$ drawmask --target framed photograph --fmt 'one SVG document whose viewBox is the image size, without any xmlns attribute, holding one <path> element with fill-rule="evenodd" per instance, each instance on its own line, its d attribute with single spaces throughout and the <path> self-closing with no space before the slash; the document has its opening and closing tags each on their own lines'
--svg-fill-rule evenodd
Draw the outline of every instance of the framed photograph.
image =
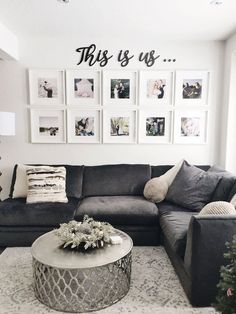
<svg viewBox="0 0 236 314">
<path fill-rule="evenodd" d="M 104 105 L 118 105 L 116 104 L 123 105 L 136 105 L 136 89 L 137 73 L 134 71 L 128 71 L 125 70 L 121 71 L 103 71 L 103 101 Z"/>
<path fill-rule="evenodd" d="M 199 111 L 191 110 L 186 111 L 182 110 L 175 110 L 174 135 L 174 142 L 184 144 L 184 143 L 193 144 L 202 144 L 206 143 L 207 135 L 207 129 L 208 111 L 200 110 Z"/>
<path fill-rule="evenodd" d="M 103 143 L 136 143 L 136 110 L 120 110 L 103 110 Z"/>
<path fill-rule="evenodd" d="M 139 143 L 145 143 L 162 144 L 171 143 L 171 129 L 172 115 L 172 111 L 156 109 L 144 110 L 139 110 Z"/>
<path fill-rule="evenodd" d="M 100 143 L 100 136 L 101 132 L 100 127 L 100 123 L 101 117 L 100 110 L 83 110 L 71 109 L 67 111 L 67 125 L 68 143 Z"/>
<path fill-rule="evenodd" d="M 30 109 L 31 123 L 31 143 L 65 143 L 65 110 L 43 109 Z"/>
<path fill-rule="evenodd" d="M 209 71 L 176 71 L 175 98 L 175 105 L 184 105 L 186 104 L 191 105 L 207 105 L 208 99 Z"/>
<path fill-rule="evenodd" d="M 173 72 L 167 71 L 140 71 L 139 86 L 139 104 L 144 106 L 149 105 L 172 105 L 173 78 Z"/>
<path fill-rule="evenodd" d="M 64 105 L 64 70 L 43 70 L 37 69 L 38 70 L 31 69 L 29 72 L 29 87 L 30 105 Z"/>
<path fill-rule="evenodd" d="M 100 71 L 86 70 L 67 70 L 66 73 L 66 87 L 67 101 L 67 105 L 100 105 Z"/>
</svg>

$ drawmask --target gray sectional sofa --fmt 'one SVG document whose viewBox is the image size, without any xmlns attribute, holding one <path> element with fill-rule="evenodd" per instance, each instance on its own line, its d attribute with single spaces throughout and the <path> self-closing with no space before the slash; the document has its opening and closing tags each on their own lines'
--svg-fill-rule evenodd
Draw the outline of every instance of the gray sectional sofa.
<svg viewBox="0 0 236 314">
<path fill-rule="evenodd" d="M 14 169 L 11 190 L 9 199 L 0 202 L 0 247 L 19 246 L 29 246 L 38 236 L 59 226 L 60 223 L 67 222 L 73 219 L 81 220 L 85 214 L 97 219 L 109 222 L 115 227 L 128 233 L 132 238 L 135 245 L 164 245 L 166 250 L 190 301 L 195 306 L 207 306 L 213 301 L 216 294 L 216 285 L 219 280 L 219 269 L 225 262 L 222 254 L 226 251 L 225 242 L 231 240 L 236 231 L 236 216 L 201 216 L 196 212 L 173 203 L 165 201 L 155 204 L 143 198 L 143 190 L 147 181 L 163 174 L 173 166 L 157 166 L 130 164 L 122 164 L 118 165 L 86 166 L 77 166 L 65 165 L 67 171 L 66 184 L 66 190 L 69 203 L 48 203 L 26 204 L 25 199 L 12 199 L 16 175 L 16 165 Z M 197 166 L 206 171 L 213 171 L 219 174 L 220 180 L 214 192 L 211 197 L 211 201 L 223 200 L 228 201 L 236 192 L 236 177 L 217 168 L 206 166 Z"/>
</svg>

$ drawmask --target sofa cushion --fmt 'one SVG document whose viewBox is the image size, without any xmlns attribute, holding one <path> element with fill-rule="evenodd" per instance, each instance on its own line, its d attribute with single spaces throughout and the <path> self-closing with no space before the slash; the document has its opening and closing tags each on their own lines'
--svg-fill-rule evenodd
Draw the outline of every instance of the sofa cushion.
<svg viewBox="0 0 236 314">
<path fill-rule="evenodd" d="M 128 195 L 142 195 L 145 184 L 151 177 L 151 167 L 148 165 L 135 165 L 119 164 L 117 165 L 88 166 L 84 167 L 83 188 L 83 196 L 87 197 L 90 196 L 105 196 Z"/>
<path fill-rule="evenodd" d="M 26 200 L 23 198 L 16 199 L 10 199 L 0 202 L 0 226 L 57 226 L 61 223 L 67 222 L 73 219 L 75 211 L 78 205 L 78 200 L 73 198 L 69 199 L 68 203 L 46 203 L 26 204 Z"/>
<path fill-rule="evenodd" d="M 144 197 L 140 196 L 105 196 L 103 197 L 89 197 L 82 200 L 76 212 L 75 217 L 76 220 L 82 220 L 83 216 L 86 214 L 92 217 L 97 220 L 106 221 L 110 223 L 115 226 L 123 225 L 124 226 L 128 225 L 157 226 L 158 224 L 158 210 L 156 205 L 151 202 L 147 201 Z"/>
<path fill-rule="evenodd" d="M 152 178 L 157 177 L 158 177 L 164 174 L 174 166 L 172 165 L 159 165 L 157 166 L 151 166 L 151 176 Z M 211 167 L 207 165 L 197 165 L 199 166 L 195 166 L 205 171 L 206 171 Z"/>
<path fill-rule="evenodd" d="M 176 254 L 178 254 L 182 259 L 184 256 L 186 247 L 187 235 L 187 231 L 189 226 L 190 220 L 193 215 L 198 214 L 197 212 L 170 211 L 168 212 L 166 211 L 161 214 L 159 218 L 160 222 L 160 225 L 165 238 L 167 239 L 168 243 Z"/>
<path fill-rule="evenodd" d="M 221 177 L 218 174 L 207 172 L 187 163 L 188 162 L 184 161 L 182 166 L 170 187 L 166 196 L 166 200 L 190 209 L 194 211 L 200 211 L 204 207 L 206 203 L 210 202 L 212 196 Z"/>
<path fill-rule="evenodd" d="M 83 174 L 84 166 L 62 165 L 52 165 L 56 167 L 63 166 L 66 168 L 66 191 L 67 197 L 72 197 L 79 198 L 82 196 L 82 192 Z M 10 193 L 9 197 L 11 198 L 14 197 L 14 190 L 17 178 L 16 175 L 17 175 L 17 171 L 18 165 L 15 165 L 14 168 L 12 178 Z M 22 195 L 22 197 L 26 197 L 27 195 L 27 191 L 28 187 L 27 186 L 24 188 L 25 194 L 26 195 Z M 42 164 L 35 164 L 32 166 L 42 166 Z"/>
<path fill-rule="evenodd" d="M 27 166 L 26 171 L 28 186 L 28 191 L 27 196 L 26 203 L 35 203 L 56 202 L 67 203 L 68 201 L 66 194 L 65 188 L 66 180 L 66 171 L 65 167 L 40 166 Z"/>
<path fill-rule="evenodd" d="M 218 174 L 221 178 L 219 183 L 216 188 L 212 196 L 211 202 L 212 201 L 229 201 L 229 195 L 231 190 L 233 186 L 236 181 L 236 177 L 231 173 L 225 170 L 220 167 L 214 165 L 207 171 L 209 172 Z"/>
</svg>

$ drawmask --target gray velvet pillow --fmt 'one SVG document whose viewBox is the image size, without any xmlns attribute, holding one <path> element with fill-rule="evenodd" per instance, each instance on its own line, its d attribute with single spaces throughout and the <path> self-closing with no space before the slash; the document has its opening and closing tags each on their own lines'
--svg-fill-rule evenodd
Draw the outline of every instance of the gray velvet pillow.
<svg viewBox="0 0 236 314">
<path fill-rule="evenodd" d="M 169 189 L 166 196 L 166 200 L 194 211 L 200 211 L 205 205 L 211 201 L 212 195 L 216 188 L 221 176 L 213 173 L 207 172 L 187 163 L 188 162 L 184 161 L 182 166 Z"/>
</svg>

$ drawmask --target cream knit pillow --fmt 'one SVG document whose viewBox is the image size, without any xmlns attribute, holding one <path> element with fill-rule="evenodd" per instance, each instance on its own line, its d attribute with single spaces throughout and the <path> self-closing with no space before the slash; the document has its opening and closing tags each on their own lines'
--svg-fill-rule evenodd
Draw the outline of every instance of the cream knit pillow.
<svg viewBox="0 0 236 314">
<path fill-rule="evenodd" d="M 199 215 L 236 215 L 236 211 L 233 205 L 228 202 L 222 201 L 215 201 L 217 202 L 212 202 L 205 205 L 199 213 Z"/>
</svg>

